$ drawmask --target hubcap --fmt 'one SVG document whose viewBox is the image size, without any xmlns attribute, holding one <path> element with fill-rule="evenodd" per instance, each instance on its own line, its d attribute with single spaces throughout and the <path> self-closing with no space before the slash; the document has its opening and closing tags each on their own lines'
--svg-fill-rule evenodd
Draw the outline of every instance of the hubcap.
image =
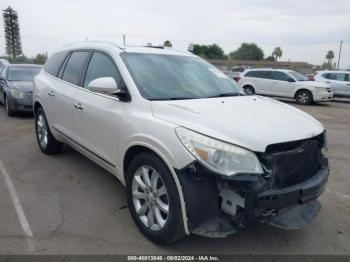
<svg viewBox="0 0 350 262">
<path fill-rule="evenodd" d="M 139 218 L 146 227 L 152 230 L 157 231 L 162 229 L 165 225 L 167 221 L 169 212 L 169 200 L 167 190 L 163 181 L 159 174 L 156 170 L 151 167 L 147 166 L 141 166 L 135 173 L 132 183 L 132 194 L 134 206 L 137 214 Z"/>
<path fill-rule="evenodd" d="M 307 103 L 309 101 L 309 97 L 308 94 L 304 93 L 300 93 L 302 94 L 299 94 L 299 101 L 302 103 Z"/>
<path fill-rule="evenodd" d="M 250 88 L 246 88 L 245 90 L 247 94 L 251 95 L 254 94 L 253 90 Z"/>
<path fill-rule="evenodd" d="M 40 145 L 42 148 L 46 148 L 48 141 L 48 134 L 46 122 L 43 115 L 41 114 L 39 114 L 37 121 L 37 132 L 38 138 Z"/>
</svg>

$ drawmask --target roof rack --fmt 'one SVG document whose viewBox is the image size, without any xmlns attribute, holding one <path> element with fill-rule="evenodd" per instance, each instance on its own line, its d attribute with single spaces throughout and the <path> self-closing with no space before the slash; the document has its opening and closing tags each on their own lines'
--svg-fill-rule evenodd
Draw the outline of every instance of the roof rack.
<svg viewBox="0 0 350 262">
<path fill-rule="evenodd" d="M 163 46 L 157 46 L 147 45 L 142 47 L 154 48 L 161 49 L 165 49 L 165 47 Z"/>
</svg>

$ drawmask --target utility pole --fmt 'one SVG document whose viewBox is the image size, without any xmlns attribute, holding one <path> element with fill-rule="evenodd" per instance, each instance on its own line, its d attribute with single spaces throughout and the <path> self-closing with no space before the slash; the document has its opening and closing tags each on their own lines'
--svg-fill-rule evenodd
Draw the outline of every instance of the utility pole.
<svg viewBox="0 0 350 262">
<path fill-rule="evenodd" d="M 337 69 L 339 69 L 340 62 L 341 56 L 342 47 L 343 41 L 340 42 L 339 56 L 338 60 Z"/>
<path fill-rule="evenodd" d="M 126 41 L 126 37 L 124 33 L 123 35 L 123 45 L 125 46 Z"/>
</svg>

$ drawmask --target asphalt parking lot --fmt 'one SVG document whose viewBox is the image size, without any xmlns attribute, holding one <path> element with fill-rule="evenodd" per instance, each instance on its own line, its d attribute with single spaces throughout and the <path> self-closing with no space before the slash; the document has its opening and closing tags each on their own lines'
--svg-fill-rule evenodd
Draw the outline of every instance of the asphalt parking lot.
<svg viewBox="0 0 350 262">
<path fill-rule="evenodd" d="M 158 246 L 145 239 L 138 231 L 132 220 L 126 205 L 126 198 L 122 184 L 112 175 L 70 148 L 66 147 L 63 153 L 55 156 L 46 156 L 40 152 L 35 140 L 33 118 L 29 116 L 19 116 L 12 118 L 6 116 L 3 106 L 0 106 L 0 254 L 215 254 L 219 255 L 232 254 L 350 254 L 350 102 L 335 102 L 310 106 L 296 106 L 316 117 L 325 125 L 328 131 L 329 149 L 328 153 L 331 167 L 331 176 L 326 190 L 320 198 L 323 207 L 319 215 L 312 224 L 301 230 L 285 231 L 258 224 L 225 239 L 211 239 L 195 236 L 189 237 L 170 246 Z M 18 200 L 17 204 L 12 201 L 14 197 Z M 26 221 L 28 228 L 22 227 Z M 292 107 L 296 104 L 289 102 Z M 23 215 L 18 217 L 18 212 Z"/>
</svg>

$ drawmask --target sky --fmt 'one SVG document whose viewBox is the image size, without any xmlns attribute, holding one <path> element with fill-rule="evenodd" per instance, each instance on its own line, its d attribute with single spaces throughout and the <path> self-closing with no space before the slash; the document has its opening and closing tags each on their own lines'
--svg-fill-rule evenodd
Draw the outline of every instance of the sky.
<svg viewBox="0 0 350 262">
<path fill-rule="evenodd" d="M 303 61 L 315 64 L 322 64 L 325 60 L 325 56 L 328 50 L 333 50 L 336 57 L 333 62 L 338 62 L 340 40 L 344 40 L 340 64 L 340 68 L 350 69 L 350 0 L 306 0 L 302 1 L 278 0 L 203 0 L 199 1 L 183 0 L 172 1 L 160 0 L 89 0 L 0 0 L 0 6 L 3 10 L 9 5 L 18 12 L 24 55 L 31 56 L 45 52 L 51 53 L 68 43 L 87 40 L 107 40 L 122 44 L 122 35 L 126 34 L 126 45 L 162 44 L 164 40 L 171 40 L 175 49 L 186 50 L 190 43 L 203 44 L 210 44 L 215 43 L 222 47 L 226 53 L 236 50 L 242 42 L 254 42 L 262 48 L 266 56 L 270 55 L 276 46 L 280 46 L 284 53 L 280 60 Z M 0 54 L 5 54 L 5 43 L 3 29 L 0 33 Z M 0 18 L 0 28 L 3 28 L 3 22 Z"/>
</svg>

